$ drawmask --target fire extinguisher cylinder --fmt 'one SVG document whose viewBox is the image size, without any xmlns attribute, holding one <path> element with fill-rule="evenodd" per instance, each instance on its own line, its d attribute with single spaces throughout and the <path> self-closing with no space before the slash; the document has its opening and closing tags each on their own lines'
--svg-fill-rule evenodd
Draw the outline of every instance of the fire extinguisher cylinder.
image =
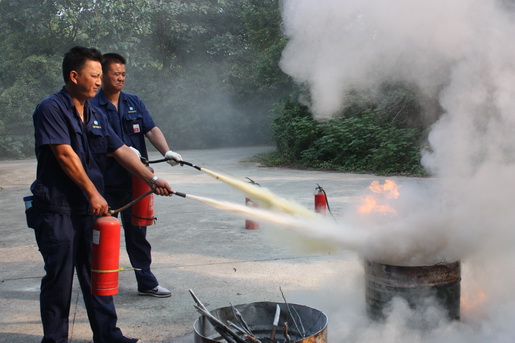
<svg viewBox="0 0 515 343">
<path fill-rule="evenodd" d="M 245 229 L 251 230 L 254 229 L 259 229 L 259 222 L 249 219 L 245 219 Z M 248 198 L 245 198 L 245 205 L 249 207 L 258 207 L 258 204 Z"/>
<path fill-rule="evenodd" d="M 254 229 L 259 229 L 260 225 L 259 222 L 250 219 L 246 219 L 245 222 L 245 229 L 251 230 Z M 250 199 L 251 198 L 246 197 L 245 200 L 245 205 L 248 207 L 253 207 L 257 208 L 259 207 L 257 203 Z M 253 180 L 247 177 L 250 183 L 258 187 L 260 187 L 260 185 Z"/>
<path fill-rule="evenodd" d="M 118 293 L 118 279 L 119 267 L 120 245 L 120 234 L 121 226 L 118 219 L 107 214 L 106 216 L 97 218 L 93 225 L 92 263 L 91 278 L 92 285 L 91 290 L 92 294 L 103 296 L 114 295 Z"/>
<path fill-rule="evenodd" d="M 327 197 L 325 191 L 321 186 L 317 184 L 317 187 L 315 188 L 314 195 L 314 200 L 315 212 L 325 215 L 327 211 Z"/>
<path fill-rule="evenodd" d="M 154 224 L 155 217 L 154 216 L 154 195 L 155 194 L 151 193 L 144 197 L 132 205 L 131 209 L 132 213 L 132 217 L 131 220 L 133 225 L 140 226 L 149 226 Z M 132 177 L 132 199 L 134 200 L 142 195 L 151 191 L 150 186 L 138 177 L 134 175 Z M 147 166 L 147 167 L 153 173 L 153 169 Z"/>
</svg>

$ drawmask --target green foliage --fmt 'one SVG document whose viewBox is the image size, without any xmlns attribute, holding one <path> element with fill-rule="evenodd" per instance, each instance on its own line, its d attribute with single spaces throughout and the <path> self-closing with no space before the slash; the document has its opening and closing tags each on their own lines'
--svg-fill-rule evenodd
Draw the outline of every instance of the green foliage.
<svg viewBox="0 0 515 343">
<path fill-rule="evenodd" d="M 288 95 L 294 88 L 292 80 L 278 68 L 281 54 L 287 42 L 286 38 L 282 35 L 281 26 L 282 21 L 278 0 L 250 0 L 248 1 L 236 1 L 239 11 L 238 17 L 241 21 L 240 37 L 244 44 L 244 49 L 240 49 L 229 58 L 232 63 L 229 80 L 236 93 L 243 99 L 257 92 L 263 97 L 269 99 L 273 103 Z"/>
<path fill-rule="evenodd" d="M 274 118 L 273 135 L 277 145 L 277 152 L 283 159 L 273 158 L 281 164 L 291 163 L 301 167 L 382 174 L 399 174 L 420 175 L 424 173 L 420 163 L 420 143 L 423 137 L 423 133 L 421 129 L 401 127 L 388 117 L 389 112 L 370 108 L 361 111 L 352 116 L 343 116 L 324 122 L 316 122 L 311 116 L 307 107 L 300 104 L 294 100 L 288 99 L 283 104 L 281 108 L 277 110 Z"/>
<path fill-rule="evenodd" d="M 410 86 L 393 82 L 385 84 L 379 94 L 352 93 L 348 97 L 351 101 L 338 117 L 327 122 L 318 122 L 313 119 L 308 107 L 299 103 L 294 82 L 278 68 L 281 53 L 288 40 L 282 35 L 279 0 L 86 0 L 80 1 L 58 0 L 0 0 L 0 158 L 19 158 L 33 154 L 32 114 L 38 101 L 62 88 L 61 62 L 63 53 L 74 45 L 94 46 L 105 52 L 118 52 L 127 57 L 128 76 L 125 91 L 138 95 L 144 100 L 154 119 L 175 149 L 261 144 L 269 143 L 273 137 L 277 145 L 277 153 L 267 159 L 270 163 L 293 164 L 300 166 L 363 172 L 416 174 L 420 172 L 418 147 L 422 138 L 422 130 L 428 125 L 420 119 L 421 105 L 416 90 Z M 284 102 L 272 112 L 274 104 L 286 98 Z"/>
<path fill-rule="evenodd" d="M 46 56 L 36 55 L 32 55 L 22 60 L 17 70 L 17 77 L 10 80 L 10 87 L 0 92 L 0 107 L 2 114 L 0 118 L 0 156 L 4 156 L 12 158 L 21 158 L 25 156 L 33 154 L 34 149 L 33 142 L 33 133 L 32 114 L 34 110 L 34 102 L 42 99 L 48 95 L 47 89 L 59 90 L 59 83 L 62 78 L 61 74 L 56 74 L 55 70 L 59 68 L 60 61 Z"/>
<path fill-rule="evenodd" d="M 307 107 L 294 100 L 293 97 L 286 100 L 281 108 L 276 109 L 272 127 L 273 133 L 273 138 L 276 143 L 278 152 L 287 158 L 291 162 L 296 162 L 302 158 L 302 153 L 314 144 L 315 140 L 319 135 L 319 124 L 313 120 Z"/>
<path fill-rule="evenodd" d="M 64 52 L 74 45 L 93 46 L 104 52 L 118 52 L 127 57 L 128 76 L 126 91 L 139 95 L 148 106 L 155 120 L 177 149 L 269 143 L 271 134 L 269 113 L 272 103 L 288 92 L 291 82 L 277 67 L 284 40 L 280 28 L 281 19 L 277 0 L 258 1 L 254 0 L 108 0 L 104 1 L 92 0 L 77 1 L 59 0 L 13 0 L 0 2 L 0 158 L 15 158 L 33 155 L 33 133 L 31 117 L 37 102 L 62 88 L 61 62 Z"/>
</svg>

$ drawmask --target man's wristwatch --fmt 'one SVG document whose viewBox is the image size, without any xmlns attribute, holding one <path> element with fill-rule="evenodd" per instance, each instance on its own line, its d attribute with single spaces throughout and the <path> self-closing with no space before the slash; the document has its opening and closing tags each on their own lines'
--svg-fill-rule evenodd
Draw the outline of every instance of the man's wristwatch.
<svg viewBox="0 0 515 343">
<path fill-rule="evenodd" d="M 149 184 L 151 187 L 155 186 L 155 182 L 157 181 L 158 177 L 159 176 L 154 176 L 149 182 Z"/>
</svg>

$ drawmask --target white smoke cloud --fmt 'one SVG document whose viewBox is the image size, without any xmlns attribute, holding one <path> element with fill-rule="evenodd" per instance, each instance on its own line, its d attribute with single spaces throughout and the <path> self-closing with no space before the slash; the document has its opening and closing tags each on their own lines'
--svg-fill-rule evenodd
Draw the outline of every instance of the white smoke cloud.
<svg viewBox="0 0 515 343">
<path fill-rule="evenodd" d="M 283 1 L 283 15 L 285 31 L 290 40 L 283 53 L 280 67 L 299 82 L 308 84 L 314 101 L 313 109 L 317 116 L 327 117 L 338 111 L 345 103 L 345 91 L 357 88 L 366 89 L 377 86 L 385 80 L 400 79 L 414 82 L 431 95 L 442 85 L 448 82 L 450 68 L 465 55 L 476 38 L 474 19 L 469 17 L 469 7 L 492 7 L 478 0 L 466 0 L 429 2 L 404 0 L 384 1 L 328 1 L 302 0 L 298 1 Z"/>
<path fill-rule="evenodd" d="M 439 330 L 421 331 L 412 329 L 407 323 L 415 314 L 401 303 L 396 304 L 385 323 L 372 323 L 365 318 L 360 301 L 363 285 L 357 283 L 340 287 L 342 306 L 348 301 L 346 308 L 334 311 L 332 321 L 344 323 L 342 329 L 336 324 L 330 329 L 337 331 L 330 342 L 435 342 L 512 342 L 514 337 L 515 301 L 512 295 L 515 284 L 515 271 L 511 264 L 515 257 L 515 188 L 513 180 L 515 173 L 515 45 L 511 42 L 515 36 L 515 15 L 505 1 L 463 0 L 444 1 L 402 0 L 378 1 L 366 0 L 283 0 L 282 5 L 284 30 L 289 39 L 280 63 L 281 68 L 298 82 L 308 86 L 311 96 L 313 113 L 318 118 L 330 118 L 346 105 L 348 90 L 374 91 L 385 81 L 405 81 L 415 85 L 427 96 L 438 99 L 443 112 L 429 134 L 430 150 L 424 152 L 422 163 L 433 175 L 431 190 L 405 189 L 395 204 L 399 215 L 373 224 L 351 218 L 353 225 L 372 227 L 373 234 L 363 252 L 369 257 L 411 264 L 433 263 L 443 260 L 463 260 L 462 294 L 476 305 L 467 307 L 462 301 L 462 322 L 438 323 Z M 330 301 L 319 299 L 320 306 L 332 306 L 335 294 Z M 433 318 L 434 314 L 426 313 L 425 318 Z"/>
</svg>

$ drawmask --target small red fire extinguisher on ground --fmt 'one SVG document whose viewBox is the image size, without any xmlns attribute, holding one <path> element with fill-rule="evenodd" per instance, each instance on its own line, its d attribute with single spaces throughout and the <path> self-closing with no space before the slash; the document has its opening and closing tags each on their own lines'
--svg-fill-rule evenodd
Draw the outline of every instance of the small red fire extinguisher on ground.
<svg viewBox="0 0 515 343">
<path fill-rule="evenodd" d="M 119 267 L 120 245 L 120 234 L 121 226 L 118 219 L 109 215 L 97 218 L 93 225 L 92 263 L 91 278 L 92 285 L 91 290 L 92 294 L 102 296 L 114 295 L 118 293 L 118 279 Z"/>
<path fill-rule="evenodd" d="M 317 184 L 317 187 L 315 188 L 314 195 L 314 200 L 315 212 L 325 215 L 327 210 L 327 196 L 325 191 L 321 186 Z"/>
<path fill-rule="evenodd" d="M 259 228 L 259 223 L 255 221 L 247 219 L 245 221 L 245 229 L 249 229 L 250 230 Z M 251 200 L 250 198 L 246 197 L 245 200 L 245 205 L 249 207 L 259 207 L 258 204 Z M 251 184 L 253 184 L 259 187 L 260 185 L 251 179 L 247 177 L 247 178 Z"/>
<path fill-rule="evenodd" d="M 155 194 L 151 193 L 133 204 L 131 209 L 132 213 L 132 224 L 138 226 L 149 226 L 153 224 L 156 219 L 154 216 L 154 195 Z M 151 190 L 150 186 L 138 177 L 134 175 L 132 177 L 132 200 L 134 200 Z M 151 167 L 147 166 L 148 169 L 152 172 L 154 172 Z"/>
</svg>

